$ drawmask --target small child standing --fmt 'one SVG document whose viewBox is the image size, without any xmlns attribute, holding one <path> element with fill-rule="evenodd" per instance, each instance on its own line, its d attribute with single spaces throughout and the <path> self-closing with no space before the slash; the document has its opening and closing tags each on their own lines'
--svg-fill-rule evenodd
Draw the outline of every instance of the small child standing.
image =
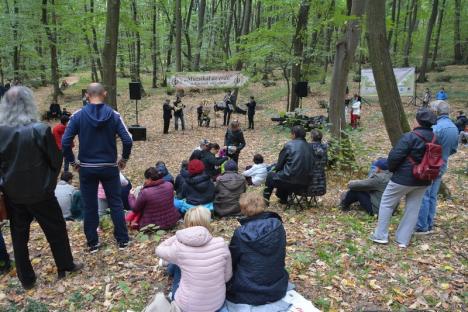
<svg viewBox="0 0 468 312">
<path fill-rule="evenodd" d="M 211 214 L 209 210 L 201 206 L 197 206 L 187 211 L 184 219 L 185 229 L 177 231 L 176 235 L 163 242 L 156 249 L 156 255 L 165 261 L 170 263 L 168 270 L 173 273 L 174 278 L 173 282 L 172 293 L 175 299 L 175 304 L 183 311 L 201 312 L 208 311 L 217 311 L 224 305 L 226 293 L 226 284 L 232 277 L 232 268 L 231 255 L 223 237 L 213 237 L 210 232 L 211 228 L 210 224 Z"/>
</svg>

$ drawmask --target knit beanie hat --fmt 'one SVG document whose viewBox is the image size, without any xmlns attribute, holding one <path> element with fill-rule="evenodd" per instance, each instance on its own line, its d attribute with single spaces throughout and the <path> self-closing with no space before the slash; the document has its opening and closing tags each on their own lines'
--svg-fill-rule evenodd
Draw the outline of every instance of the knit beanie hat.
<svg viewBox="0 0 468 312">
<path fill-rule="evenodd" d="M 437 117 L 434 113 L 434 112 L 427 108 L 422 108 L 417 111 L 416 117 L 417 123 L 423 127 L 431 128 L 429 127 L 431 127 L 437 123 Z"/>
<path fill-rule="evenodd" d="M 238 167 L 236 162 L 232 160 L 228 160 L 225 164 L 224 167 L 225 171 L 237 172 L 238 171 Z"/>
<path fill-rule="evenodd" d="M 202 173 L 205 169 L 204 163 L 200 160 L 196 159 L 194 159 L 189 162 L 188 167 L 189 174 L 192 176 Z"/>
<path fill-rule="evenodd" d="M 388 170 L 388 163 L 386 158 L 379 158 L 374 164 L 374 165 L 382 170 Z"/>
</svg>

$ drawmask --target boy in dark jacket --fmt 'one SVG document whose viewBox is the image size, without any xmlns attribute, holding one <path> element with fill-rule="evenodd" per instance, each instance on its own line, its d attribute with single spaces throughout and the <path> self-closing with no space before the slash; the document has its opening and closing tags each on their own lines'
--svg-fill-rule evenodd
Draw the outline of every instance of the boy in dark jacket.
<svg viewBox="0 0 468 312">
<path fill-rule="evenodd" d="M 236 215 L 240 212 L 239 199 L 242 193 L 246 192 L 246 186 L 247 186 L 245 178 L 237 172 L 238 170 L 237 164 L 233 160 L 229 160 L 224 166 L 225 171 L 223 175 L 219 176 L 216 180 L 214 206 L 216 214 L 220 216 Z"/>
<path fill-rule="evenodd" d="M 188 168 L 187 170 L 188 165 L 188 161 L 184 160 L 183 162 L 182 160 L 180 171 L 175 180 L 174 189 L 176 194 L 175 195 L 177 199 L 182 199 L 182 189 L 186 179 L 189 177 Z"/>
<path fill-rule="evenodd" d="M 202 155 L 201 159 L 203 162 L 205 166 L 205 171 L 212 179 L 216 179 L 216 177 L 220 174 L 221 170 L 219 168 L 222 164 L 228 160 L 228 157 L 216 157 L 215 155 L 219 152 L 220 148 L 220 146 L 216 143 L 210 143 L 207 148 L 206 150 L 202 151 Z"/>
<path fill-rule="evenodd" d="M 233 159 L 237 164 L 241 150 L 246 146 L 246 144 L 242 130 L 241 130 L 239 121 L 236 120 L 231 123 L 230 127 L 226 131 L 224 144 L 227 149 L 229 157 Z"/>
<path fill-rule="evenodd" d="M 237 304 L 262 305 L 280 300 L 286 295 L 288 284 L 288 274 L 285 268 L 286 242 L 286 233 L 280 216 L 275 213 L 264 211 L 265 203 L 260 194 L 253 192 L 242 194 L 240 201 L 240 210 L 247 217 L 240 220 L 241 226 L 235 230 L 229 246 L 232 258 L 233 277 L 227 284 L 227 300 Z"/>
<path fill-rule="evenodd" d="M 434 134 L 431 127 L 436 123 L 437 117 L 432 111 L 426 108 L 421 108 L 416 115 L 416 119 L 420 127 L 415 128 L 412 132 L 404 134 L 388 155 L 388 166 L 389 170 L 393 175 L 384 192 L 381 201 L 379 212 L 378 224 L 371 238 L 372 241 L 381 244 L 388 244 L 388 230 L 393 211 L 403 196 L 406 196 L 406 205 L 404 215 L 401 220 L 395 235 L 395 242 L 402 248 L 406 248 L 410 241 L 418 219 L 418 215 L 422 200 L 427 187 L 432 184 L 430 180 L 419 180 L 413 174 L 413 165 L 409 158 L 411 157 L 416 164 L 420 163 L 424 156 L 426 148 L 426 143 L 418 136 L 422 136 L 427 141 L 432 141 Z"/>
<path fill-rule="evenodd" d="M 348 185 L 349 190 L 343 193 L 340 205 L 342 210 L 346 211 L 350 209 L 350 205 L 356 202 L 359 202 L 360 206 L 365 209 L 368 214 L 372 216 L 378 213 L 381 200 L 384 191 L 391 177 L 391 174 L 388 170 L 388 164 L 386 159 L 379 159 L 373 164 L 376 168 L 374 172 L 365 180 L 360 180 L 350 181 Z"/>
</svg>

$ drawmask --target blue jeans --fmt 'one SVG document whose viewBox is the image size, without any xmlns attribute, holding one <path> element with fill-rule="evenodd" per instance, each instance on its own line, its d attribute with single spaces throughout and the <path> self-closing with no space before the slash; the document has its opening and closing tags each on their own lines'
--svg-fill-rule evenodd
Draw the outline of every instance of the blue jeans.
<svg viewBox="0 0 468 312">
<path fill-rule="evenodd" d="M 168 274 L 173 277 L 173 282 L 171 290 L 172 294 L 172 298 L 170 299 L 174 300 L 176 291 L 179 287 L 181 278 L 181 271 L 179 267 L 177 265 L 173 264 L 169 264 L 167 268 Z"/>
<path fill-rule="evenodd" d="M 437 203 L 437 199 L 442 179 L 440 177 L 433 181 L 432 185 L 427 189 L 424 195 L 423 199 L 419 213 L 418 220 L 416 227 L 416 230 L 421 231 L 427 231 L 432 230 L 436 213 Z"/>
<path fill-rule="evenodd" d="M 97 229 L 99 225 L 98 204 L 97 194 L 99 181 L 101 182 L 104 189 L 109 206 L 114 227 L 114 236 L 118 243 L 125 243 L 129 241 L 127 228 L 124 217 L 123 205 L 121 197 L 121 187 L 119 175 L 119 169 L 116 167 L 105 167 L 93 168 L 81 167 L 79 172 L 80 174 L 80 185 L 82 198 L 84 206 L 84 230 L 87 240 L 88 246 L 92 247 L 99 243 Z"/>
<path fill-rule="evenodd" d="M 10 262 L 10 259 L 6 249 L 6 247 L 3 236 L 1 230 L 0 232 L 0 268 L 7 266 L 9 266 Z"/>
<path fill-rule="evenodd" d="M 370 197 L 369 193 L 364 191 L 359 191 L 349 190 L 346 195 L 342 203 L 345 209 L 348 208 L 352 204 L 356 202 L 359 202 L 360 206 L 370 215 L 374 215 L 373 208 Z"/>
</svg>

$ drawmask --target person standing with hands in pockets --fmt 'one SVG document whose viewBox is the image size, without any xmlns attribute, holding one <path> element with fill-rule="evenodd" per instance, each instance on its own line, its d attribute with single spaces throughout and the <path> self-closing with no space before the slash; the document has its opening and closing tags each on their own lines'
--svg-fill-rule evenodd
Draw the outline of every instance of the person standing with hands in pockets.
<svg viewBox="0 0 468 312">
<path fill-rule="evenodd" d="M 120 115 L 104 102 L 107 93 L 101 83 L 91 83 L 87 89 L 87 95 L 90 103 L 72 115 L 62 140 L 62 147 L 64 155 L 70 163 L 80 173 L 80 185 L 84 206 L 84 229 L 90 254 L 98 251 L 100 246 L 97 230 L 99 222 L 97 195 L 99 181 L 103 185 L 111 212 L 111 216 L 114 226 L 114 234 L 120 251 L 128 246 L 129 238 L 124 216 L 120 182 L 119 171 L 124 169 L 131 153 L 132 139 Z M 79 149 L 78 160 L 76 160 L 72 150 L 72 141 L 77 134 L 79 138 Z M 121 158 L 117 161 L 116 135 L 120 137 L 123 146 Z"/>
</svg>

